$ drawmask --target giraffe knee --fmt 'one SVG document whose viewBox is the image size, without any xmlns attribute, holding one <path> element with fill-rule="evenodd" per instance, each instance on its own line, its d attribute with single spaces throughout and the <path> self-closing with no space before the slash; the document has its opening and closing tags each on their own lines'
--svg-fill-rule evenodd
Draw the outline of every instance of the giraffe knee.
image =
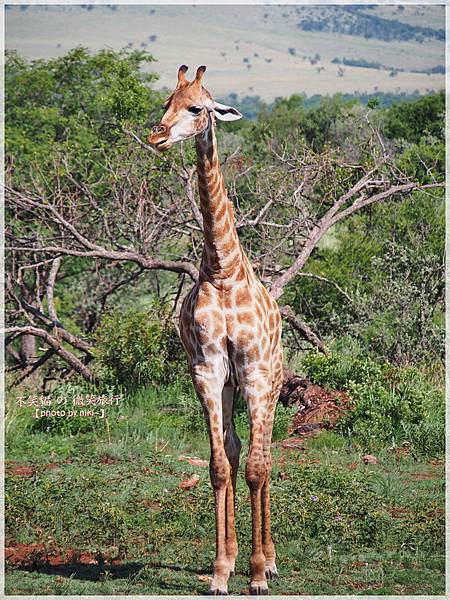
<svg viewBox="0 0 450 600">
<path fill-rule="evenodd" d="M 246 465 L 246 480 L 250 489 L 258 489 L 262 487 L 265 481 L 267 471 L 266 460 L 262 452 L 258 451 L 250 452 Z"/>
<path fill-rule="evenodd" d="M 230 465 L 227 458 L 225 454 L 221 455 L 212 455 L 210 461 L 210 476 L 212 487 L 217 490 L 227 486 L 230 478 L 231 472 Z"/>
</svg>

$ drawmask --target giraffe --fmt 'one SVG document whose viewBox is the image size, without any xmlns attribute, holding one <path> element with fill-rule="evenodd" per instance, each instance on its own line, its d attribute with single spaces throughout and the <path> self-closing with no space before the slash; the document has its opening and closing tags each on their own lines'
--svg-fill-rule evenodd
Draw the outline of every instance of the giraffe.
<svg viewBox="0 0 450 600">
<path fill-rule="evenodd" d="M 245 473 L 250 492 L 252 517 L 252 551 L 250 561 L 250 594 L 255 595 L 268 595 L 268 580 L 278 576 L 270 527 L 270 503 L 269 482 L 272 465 L 270 448 L 275 409 L 282 381 L 281 319 L 277 303 L 257 278 L 240 242 L 235 228 L 233 206 L 227 195 L 218 155 L 215 133 L 215 120 L 234 120 L 243 117 L 237 109 L 216 102 L 201 83 L 206 67 L 200 65 L 192 82 L 186 79 L 187 66 L 179 67 L 177 86 L 163 106 L 166 110 L 160 123 L 152 128 L 148 143 L 160 150 L 166 150 L 179 141 L 195 137 L 200 208 L 203 218 L 204 244 L 198 280 L 183 302 L 180 311 L 180 336 L 186 352 L 192 380 L 203 409 L 210 439 L 210 476 L 215 498 L 216 554 L 210 591 L 211 595 L 227 595 L 229 576 L 234 574 L 238 550 L 235 525 L 235 494 L 241 444 L 234 427 L 233 416 L 237 394 L 241 392 L 247 404 L 250 424 L 250 441 Z"/>
</svg>

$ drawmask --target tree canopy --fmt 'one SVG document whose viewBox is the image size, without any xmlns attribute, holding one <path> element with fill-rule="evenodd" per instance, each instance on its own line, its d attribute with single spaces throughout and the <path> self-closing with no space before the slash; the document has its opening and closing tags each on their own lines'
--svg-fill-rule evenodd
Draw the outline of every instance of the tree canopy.
<svg viewBox="0 0 450 600">
<path fill-rule="evenodd" d="M 170 323 L 190 280 L 196 278 L 202 243 L 202 223 L 197 204 L 194 151 L 191 142 L 164 155 L 157 154 L 142 141 L 161 114 L 162 94 L 153 88 L 157 75 L 145 69 L 155 59 L 145 51 L 101 51 L 95 54 L 80 47 L 57 59 L 29 61 L 14 52 L 7 52 L 5 72 L 6 93 L 7 287 L 8 361 L 12 370 L 21 369 L 25 376 L 39 367 L 90 372 L 99 332 L 107 315 L 152 309 Z M 443 270 L 444 92 L 384 108 L 336 95 L 310 107 L 302 95 L 279 99 L 270 108 L 262 106 L 255 120 L 218 126 L 218 137 L 229 194 L 234 203 L 239 235 L 258 273 L 284 306 L 286 351 L 296 353 L 311 343 L 323 351 L 334 340 L 349 339 L 377 359 L 399 363 L 443 361 Z M 31 338 L 38 336 L 45 349 L 25 345 Z M 57 346 L 60 335 L 64 352 Z"/>
</svg>

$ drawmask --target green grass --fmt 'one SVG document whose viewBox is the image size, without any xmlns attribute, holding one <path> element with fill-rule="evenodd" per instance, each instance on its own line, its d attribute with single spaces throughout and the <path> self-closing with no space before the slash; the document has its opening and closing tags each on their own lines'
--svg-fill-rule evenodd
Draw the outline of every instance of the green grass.
<svg viewBox="0 0 450 600">
<path fill-rule="evenodd" d="M 103 421 L 84 433 L 32 431 L 33 421 L 24 411 L 17 415 L 8 430 L 6 459 L 35 468 L 32 476 L 6 474 L 6 545 L 41 543 L 62 553 L 69 549 L 96 554 L 100 564 L 39 565 L 30 570 L 9 565 L 6 570 L 6 593 L 11 594 L 167 594 L 180 595 L 205 593 L 209 584 L 198 577 L 210 575 L 214 556 L 214 521 L 213 498 L 207 467 L 193 466 L 178 457 L 183 454 L 207 459 L 209 454 L 207 437 L 194 399 L 186 386 L 176 385 L 160 390 L 143 390 L 125 399 L 117 411 L 110 411 L 108 429 Z M 444 588 L 444 468 L 441 461 L 414 460 L 408 453 L 379 448 L 377 465 L 365 466 L 362 460 L 363 448 L 336 434 L 325 431 L 318 437 L 307 441 L 305 449 L 284 449 L 275 441 L 272 486 L 273 535 L 277 548 L 280 579 L 270 585 L 273 594 L 443 594 Z M 229 581 L 230 593 L 245 593 L 248 587 L 248 562 L 251 546 L 250 500 L 244 477 L 246 446 L 245 439 L 238 486 L 237 528 L 240 547 L 236 577 Z M 180 482 L 195 473 L 201 477 L 198 485 L 189 491 L 178 488 Z M 278 417 L 278 439 L 283 437 L 283 426 L 287 425 L 286 413 L 282 409 Z M 101 557 L 118 557 L 120 564 L 102 564 Z M 48 463 L 57 463 L 57 468 L 48 468 Z"/>
</svg>

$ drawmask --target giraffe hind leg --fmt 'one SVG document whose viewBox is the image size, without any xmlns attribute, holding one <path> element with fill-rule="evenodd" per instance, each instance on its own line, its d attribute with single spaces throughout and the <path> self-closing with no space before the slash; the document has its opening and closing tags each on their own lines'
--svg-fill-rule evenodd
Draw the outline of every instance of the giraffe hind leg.
<svg viewBox="0 0 450 600">
<path fill-rule="evenodd" d="M 270 507 L 270 481 L 272 466 L 271 446 L 273 425 L 278 398 L 282 380 L 282 370 L 275 379 L 271 395 L 271 401 L 267 417 L 264 435 L 264 454 L 266 461 L 266 478 L 262 490 L 262 537 L 263 549 L 266 561 L 265 568 L 265 572 L 267 580 L 273 580 L 278 578 L 278 572 L 276 564 L 276 553 L 271 534 Z"/>
</svg>

